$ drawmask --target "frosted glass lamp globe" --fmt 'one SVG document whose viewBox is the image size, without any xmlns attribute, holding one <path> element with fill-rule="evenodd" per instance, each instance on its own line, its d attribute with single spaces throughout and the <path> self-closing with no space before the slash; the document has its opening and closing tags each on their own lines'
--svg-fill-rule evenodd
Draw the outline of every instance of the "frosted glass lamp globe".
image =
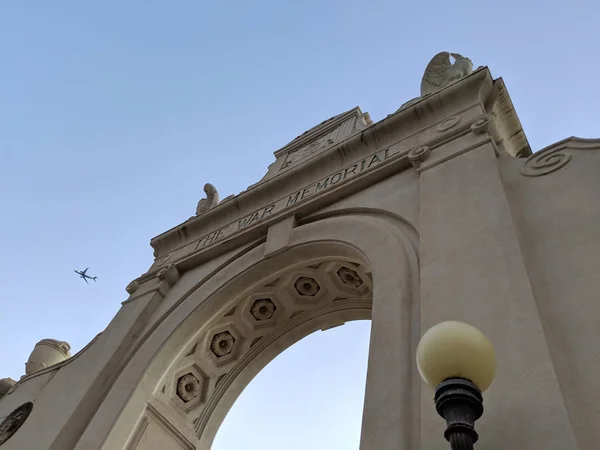
<svg viewBox="0 0 600 450">
<path fill-rule="evenodd" d="M 450 378 L 463 378 L 469 380 L 477 386 L 482 392 L 488 389 L 494 379 L 496 368 L 496 360 L 494 348 L 484 334 L 476 328 L 463 322 L 453 321 L 447 321 L 438 324 L 427 330 L 421 339 L 416 352 L 418 369 L 425 383 L 434 389 L 444 380 Z"/>
</svg>

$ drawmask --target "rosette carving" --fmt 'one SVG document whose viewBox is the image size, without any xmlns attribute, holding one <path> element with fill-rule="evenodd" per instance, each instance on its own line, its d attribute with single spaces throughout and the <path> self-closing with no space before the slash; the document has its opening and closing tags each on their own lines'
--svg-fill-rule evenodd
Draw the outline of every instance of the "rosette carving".
<svg viewBox="0 0 600 450">
<path fill-rule="evenodd" d="M 177 385 L 177 394 L 180 399 L 185 403 L 189 402 L 196 398 L 200 394 L 201 386 L 200 381 L 193 373 L 188 373 L 179 378 Z"/>
<path fill-rule="evenodd" d="M 355 288 L 359 288 L 364 283 L 360 277 L 357 272 L 351 269 L 344 266 L 339 269 L 337 273 L 342 282 L 345 284 Z"/>
<path fill-rule="evenodd" d="M 210 349 L 215 356 L 219 358 L 227 355 L 231 353 L 233 349 L 235 343 L 235 339 L 229 331 L 225 331 L 214 335 L 210 345 Z"/>
<path fill-rule="evenodd" d="M 272 318 L 275 312 L 276 308 L 275 304 L 269 299 L 265 298 L 266 299 L 257 299 L 253 304 L 251 308 L 251 313 L 254 318 L 258 321 L 262 321 L 267 320 Z"/>
<path fill-rule="evenodd" d="M 298 293 L 303 296 L 315 296 L 319 292 L 320 288 L 319 284 L 317 282 L 314 278 L 306 277 L 301 277 L 297 279 L 294 285 L 295 288 Z"/>
</svg>

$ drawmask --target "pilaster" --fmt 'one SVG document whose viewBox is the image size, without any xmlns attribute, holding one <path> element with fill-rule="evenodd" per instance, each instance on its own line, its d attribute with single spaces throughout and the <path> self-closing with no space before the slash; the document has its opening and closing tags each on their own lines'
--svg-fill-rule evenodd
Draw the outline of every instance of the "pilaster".
<svg viewBox="0 0 600 450">
<path fill-rule="evenodd" d="M 489 337 L 497 352 L 498 370 L 495 382 L 484 395 L 485 413 L 477 425 L 481 435 L 478 447 L 487 449 L 524 448 L 543 448 L 547 450 L 567 450 L 576 448 L 534 296 L 514 229 L 497 164 L 497 149 L 488 133 L 484 132 L 448 143 L 443 151 L 428 159 L 429 165 L 420 175 L 421 231 L 420 240 L 421 330 L 425 330 L 439 322 L 447 320 L 460 320 L 478 327 Z M 423 449 L 435 450 L 449 447 L 442 437 L 443 421 L 437 415 L 433 403 L 433 392 L 423 388 L 421 400 L 421 444 Z"/>
</svg>

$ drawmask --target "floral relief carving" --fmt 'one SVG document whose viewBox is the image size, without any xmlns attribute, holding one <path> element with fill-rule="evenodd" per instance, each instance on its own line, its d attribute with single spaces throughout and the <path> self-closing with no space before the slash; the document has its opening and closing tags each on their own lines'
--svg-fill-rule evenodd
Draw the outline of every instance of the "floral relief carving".
<svg viewBox="0 0 600 450">
<path fill-rule="evenodd" d="M 295 288 L 298 293 L 303 296 L 314 296 L 318 293 L 320 289 L 319 285 L 315 279 L 310 277 L 301 277 L 297 279 L 294 285 Z"/>
<path fill-rule="evenodd" d="M 363 281 L 362 280 L 357 272 L 349 268 L 344 266 L 339 269 L 337 273 L 341 281 L 345 284 L 351 286 L 349 287 L 357 288 L 363 285 Z"/>
<path fill-rule="evenodd" d="M 253 304 L 250 311 L 253 317 L 258 321 L 263 321 L 272 318 L 277 308 L 275 304 L 269 299 L 265 298 L 263 299 L 257 299 Z"/>
<path fill-rule="evenodd" d="M 200 395 L 201 387 L 200 379 L 199 381 L 192 373 L 188 373 L 179 378 L 177 385 L 177 395 L 184 403 L 188 403 Z"/>
<path fill-rule="evenodd" d="M 210 348 L 213 354 L 219 358 L 227 355 L 231 353 L 233 349 L 235 343 L 235 339 L 232 334 L 228 331 L 223 331 L 225 332 L 218 333 L 213 336 L 211 343 Z"/>
</svg>

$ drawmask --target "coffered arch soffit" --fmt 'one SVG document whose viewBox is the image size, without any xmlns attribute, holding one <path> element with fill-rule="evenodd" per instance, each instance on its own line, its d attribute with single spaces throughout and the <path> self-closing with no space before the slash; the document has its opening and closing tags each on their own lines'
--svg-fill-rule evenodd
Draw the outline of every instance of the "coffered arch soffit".
<svg viewBox="0 0 600 450">
<path fill-rule="evenodd" d="M 258 245 L 228 264 L 199 286 L 195 286 L 160 324 L 134 356 L 122 375 L 123 380 L 134 374 L 127 373 L 145 367 L 145 373 L 139 374 L 143 382 L 139 386 L 154 390 L 153 396 L 174 407 L 194 430 L 200 441 L 199 448 L 209 448 L 223 418 L 239 394 L 256 373 L 282 351 L 316 329 L 338 325 L 344 321 L 370 318 L 371 298 L 392 296 L 405 304 L 409 315 L 413 288 L 418 276 L 415 229 L 404 220 L 372 210 L 352 211 L 338 211 L 332 215 L 315 217 L 293 229 L 288 251 L 272 258 L 264 259 L 264 244 Z M 305 308 L 284 312 L 290 301 L 285 304 L 268 290 L 268 283 L 283 283 L 291 296 L 304 301 Z M 267 345 L 255 352 L 250 351 L 254 344 L 277 331 L 281 330 Z M 288 321 L 300 312 L 305 314 L 305 319 L 287 328 L 281 321 Z M 347 294 L 336 306 L 331 291 L 336 287 Z M 320 296 L 320 289 L 331 292 Z M 193 270 L 182 276 L 193 276 Z M 119 392 L 118 381 L 113 392 Z M 218 383 L 227 387 L 218 389 Z"/>
</svg>

